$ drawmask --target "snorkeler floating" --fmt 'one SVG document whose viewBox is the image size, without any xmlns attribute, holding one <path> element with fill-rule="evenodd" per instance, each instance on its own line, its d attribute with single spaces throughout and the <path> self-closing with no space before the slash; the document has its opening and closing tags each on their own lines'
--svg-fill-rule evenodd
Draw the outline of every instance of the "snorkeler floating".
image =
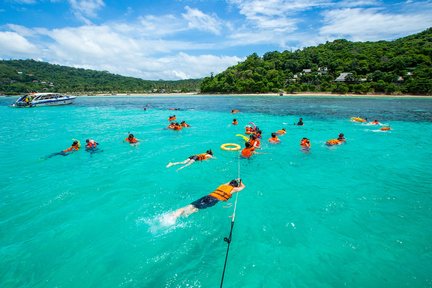
<svg viewBox="0 0 432 288">
<path fill-rule="evenodd" d="M 140 141 L 138 139 L 134 137 L 134 135 L 130 133 L 127 138 L 124 139 L 124 141 L 129 143 L 132 144 L 136 144 Z"/>
<path fill-rule="evenodd" d="M 188 205 L 184 207 L 180 208 L 172 213 L 175 220 L 180 216 L 187 217 L 192 214 L 199 211 L 201 209 L 205 209 L 211 207 L 215 205 L 220 201 L 226 201 L 230 199 L 234 193 L 238 192 L 244 189 L 245 185 L 242 183 L 241 179 L 234 179 L 227 183 L 221 185 L 215 190 L 208 195 L 204 196 Z"/>
<path fill-rule="evenodd" d="M 190 156 L 188 159 L 187 159 L 181 162 L 169 162 L 166 167 L 167 168 L 177 165 L 185 165 L 176 170 L 178 171 L 186 167 L 191 165 L 196 161 L 202 161 L 214 158 L 212 150 L 208 150 L 204 153 Z"/>
<path fill-rule="evenodd" d="M 276 133 L 271 133 L 271 138 L 269 138 L 268 142 L 272 144 L 279 144 L 281 142 L 279 138 L 278 138 Z"/>
<path fill-rule="evenodd" d="M 326 142 L 326 145 L 329 146 L 340 145 L 346 142 L 346 140 L 343 133 L 341 133 L 339 134 L 337 139 L 331 139 Z"/>
<path fill-rule="evenodd" d="M 300 142 L 301 149 L 304 151 L 309 151 L 311 147 L 311 144 L 309 139 L 305 137 L 303 137 Z"/>
<path fill-rule="evenodd" d="M 80 141 L 76 140 L 74 140 L 71 146 L 68 148 L 64 150 L 59 152 L 53 153 L 46 157 L 44 158 L 48 159 L 52 157 L 60 155 L 63 156 L 67 156 L 72 153 L 79 150 L 81 146 Z"/>
</svg>

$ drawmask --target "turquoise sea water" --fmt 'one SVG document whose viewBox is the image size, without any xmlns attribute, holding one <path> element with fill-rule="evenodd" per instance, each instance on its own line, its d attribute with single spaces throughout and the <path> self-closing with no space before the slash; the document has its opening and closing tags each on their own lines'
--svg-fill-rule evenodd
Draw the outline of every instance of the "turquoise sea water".
<svg viewBox="0 0 432 288">
<path fill-rule="evenodd" d="M 165 215 L 211 192 L 220 184 L 237 177 L 238 171 L 247 187 L 238 196 L 237 213 L 224 283 L 224 287 L 432 287 L 432 99 L 364 98 L 239 97 L 214 96 L 210 97 L 134 97 L 114 98 L 81 97 L 71 106 L 24 109 L 8 108 L 15 98 L 0 98 L 0 281 L 1 287 L 219 287 L 226 249 L 223 238 L 228 236 L 233 206 L 221 203 L 180 220 L 173 226 L 163 220 Z M 244 126 L 251 120 L 264 131 L 262 154 L 238 161 L 238 153 L 223 151 L 218 147 L 225 142 L 243 143 L 235 134 L 244 132 Z M 101 153 L 90 154 L 82 150 L 68 156 L 44 157 L 69 147 L 73 139 L 93 138 L 100 143 Z M 178 172 L 173 168 L 164 168 L 169 161 L 180 161 L 211 148 L 217 159 L 194 164 Z M 351 116 L 367 117 L 391 125 L 392 132 L 377 132 L 377 127 L 349 122 Z M 178 120 L 185 120 L 193 126 L 178 132 L 166 130 L 168 115 L 176 114 Z M 288 130 L 280 145 L 267 144 L 270 133 L 284 127 Z M 336 137 L 342 131 L 347 139 L 347 144 L 331 148 L 324 145 L 326 140 Z M 298 147 L 301 137 L 308 137 L 313 145 L 310 153 L 302 153 Z M 129 131 L 142 141 L 136 148 L 122 142 Z M 300 116 L 306 124 L 302 127 L 293 126 Z M 233 118 L 239 119 L 239 126 L 230 125 Z M 230 110 L 240 108 L 241 113 L 233 115 Z M 179 107 L 181 111 L 169 111 L 169 107 Z"/>
</svg>

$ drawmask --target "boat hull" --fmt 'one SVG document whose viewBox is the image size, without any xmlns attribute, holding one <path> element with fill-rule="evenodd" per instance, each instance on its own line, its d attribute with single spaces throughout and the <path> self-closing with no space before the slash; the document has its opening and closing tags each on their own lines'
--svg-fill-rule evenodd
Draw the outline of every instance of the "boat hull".
<svg viewBox="0 0 432 288">
<path fill-rule="evenodd" d="M 77 96 L 66 96 L 58 99 L 50 99 L 42 100 L 32 101 L 29 103 L 19 101 L 12 105 L 13 107 L 20 108 L 30 108 L 35 107 L 50 106 L 54 106 L 67 105 L 72 104 L 76 97 Z"/>
</svg>

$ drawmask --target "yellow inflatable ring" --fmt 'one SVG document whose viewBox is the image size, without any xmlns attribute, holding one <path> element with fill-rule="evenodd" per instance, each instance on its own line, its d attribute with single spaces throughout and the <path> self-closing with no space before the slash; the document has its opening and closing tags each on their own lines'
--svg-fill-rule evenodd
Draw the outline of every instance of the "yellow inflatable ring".
<svg viewBox="0 0 432 288">
<path fill-rule="evenodd" d="M 231 151 L 237 151 L 241 149 L 241 146 L 237 144 L 233 143 L 225 143 L 220 146 L 222 150 Z"/>
</svg>

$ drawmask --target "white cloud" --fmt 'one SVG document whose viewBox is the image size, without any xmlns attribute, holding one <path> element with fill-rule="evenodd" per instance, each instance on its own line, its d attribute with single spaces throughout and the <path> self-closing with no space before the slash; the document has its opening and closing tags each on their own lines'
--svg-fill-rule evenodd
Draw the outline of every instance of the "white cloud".
<svg viewBox="0 0 432 288">
<path fill-rule="evenodd" d="M 39 51 L 36 46 L 29 42 L 27 39 L 15 32 L 6 31 L 8 32 L 0 32 L 0 49 L 1 53 L 8 56 L 9 58 L 14 57 L 26 57 L 30 55 L 36 55 Z M 2 57 L 4 55 L 0 55 Z"/>
<path fill-rule="evenodd" d="M 97 17 L 97 14 L 98 10 L 99 10 L 105 6 L 105 4 L 103 0 L 68 0 L 68 1 L 71 6 L 73 14 L 80 20 L 87 24 L 89 24 L 92 22 L 87 18 L 93 18 Z"/>
<path fill-rule="evenodd" d="M 376 0 L 344 0 L 334 4 L 338 7 L 349 8 L 357 7 L 376 6 L 381 6 L 382 4 L 380 1 Z"/>
<path fill-rule="evenodd" d="M 420 13 L 410 14 L 402 14 L 386 13 L 379 9 L 372 8 L 368 9 L 356 8 L 347 8 L 327 11 L 323 13 L 324 17 L 324 25 L 320 30 L 320 35 L 330 38 L 347 38 L 354 41 L 372 41 L 396 38 L 405 35 L 418 32 L 432 26 L 432 22 L 431 11 L 425 11 Z"/>
<path fill-rule="evenodd" d="M 220 34 L 222 24 L 220 20 L 215 16 L 210 16 L 197 9 L 190 8 L 189 6 L 185 6 L 186 13 L 182 14 L 183 18 L 187 21 L 189 28 L 194 29 L 210 32 L 216 34 Z"/>
</svg>

